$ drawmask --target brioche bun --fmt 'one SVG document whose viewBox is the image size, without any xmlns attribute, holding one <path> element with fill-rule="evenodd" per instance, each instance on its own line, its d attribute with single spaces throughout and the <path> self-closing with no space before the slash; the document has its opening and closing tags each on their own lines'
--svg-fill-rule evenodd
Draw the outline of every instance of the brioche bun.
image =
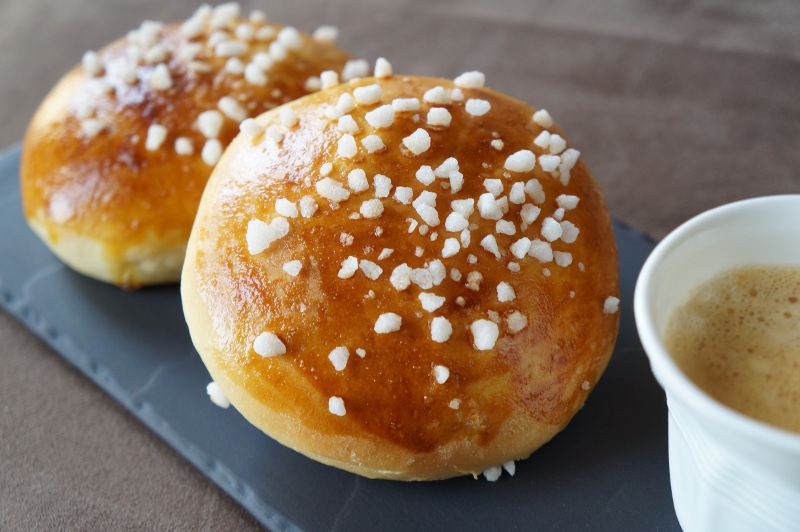
<svg viewBox="0 0 800 532">
<path fill-rule="evenodd" d="M 193 341 L 218 388 L 250 422 L 283 444 L 318 461 L 368 477 L 408 480 L 438 479 L 481 472 L 526 457 L 563 429 L 587 398 L 610 359 L 618 328 L 618 263 L 611 223 L 596 181 L 546 113 L 483 86 L 483 75 L 472 71 L 454 80 L 393 76 L 384 62 L 379 77 L 356 80 L 309 95 L 257 117 L 260 128 L 234 138 L 208 183 L 189 242 L 181 286 L 184 309 Z"/>
<path fill-rule="evenodd" d="M 257 12 L 248 19 L 239 15 L 238 5 L 230 3 L 213 8 L 203 7 L 184 24 L 165 25 L 147 20 L 138 29 L 96 53 L 88 51 L 81 64 L 65 75 L 47 96 L 33 118 L 24 140 L 21 168 L 21 186 L 25 217 L 34 231 L 66 264 L 88 276 L 127 287 L 178 281 L 190 229 L 203 188 L 222 150 L 238 132 L 241 121 L 320 88 L 320 72 L 342 69 L 349 57 L 328 41 L 300 33 L 293 28 L 273 25 Z"/>
</svg>

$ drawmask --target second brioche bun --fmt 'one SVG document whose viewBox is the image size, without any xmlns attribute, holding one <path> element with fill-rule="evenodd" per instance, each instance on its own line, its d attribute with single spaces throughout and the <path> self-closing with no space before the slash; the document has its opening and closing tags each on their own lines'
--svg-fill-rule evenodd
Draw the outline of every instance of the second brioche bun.
<svg viewBox="0 0 800 532">
<path fill-rule="evenodd" d="M 341 71 L 349 57 L 327 39 L 332 32 L 323 32 L 315 39 L 292 28 L 271 24 L 257 11 L 247 19 L 240 15 L 238 5 L 231 3 L 212 8 L 205 6 L 183 24 L 165 25 L 150 21 L 96 53 L 87 52 L 82 64 L 65 75 L 49 94 L 33 118 L 24 140 L 21 168 L 21 185 L 25 216 L 33 230 L 67 265 L 91 277 L 128 287 L 178 281 L 187 240 L 203 188 L 222 150 L 238 132 L 241 121 L 318 89 L 323 70 Z"/>
<path fill-rule="evenodd" d="M 259 130 L 236 137 L 209 179 L 189 242 L 181 288 L 185 314 L 194 343 L 218 387 L 247 419 L 278 441 L 318 461 L 365 476 L 405 480 L 428 480 L 483 472 L 495 479 L 502 465 L 526 457 L 563 429 L 587 398 L 610 359 L 618 328 L 618 281 L 616 248 L 609 217 L 597 184 L 548 114 L 483 86 L 483 75 L 473 72 L 455 79 L 391 76 L 389 65 L 379 62 L 382 77 L 352 81 L 294 101 L 258 117 Z"/>
</svg>

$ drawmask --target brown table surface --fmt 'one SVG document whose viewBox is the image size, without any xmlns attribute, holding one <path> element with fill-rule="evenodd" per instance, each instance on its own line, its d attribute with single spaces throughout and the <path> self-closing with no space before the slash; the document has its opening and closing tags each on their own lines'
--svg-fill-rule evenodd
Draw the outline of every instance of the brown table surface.
<svg viewBox="0 0 800 532">
<path fill-rule="evenodd" d="M 301 0 L 242 2 L 244 9 L 263 8 L 273 20 L 309 31 L 324 23 L 340 27 L 339 45 L 368 60 L 386 55 L 397 72 L 451 77 L 467 70 L 483 70 L 489 86 L 549 110 L 583 154 L 604 191 L 612 216 L 658 239 L 690 216 L 717 205 L 752 196 L 800 192 L 800 4 L 789 0 L 740 1 L 528 0 Z M 9 315 L 0 310 L 0 530 L 81 529 L 257 530 L 258 524 L 229 497 Z M 3 0 L 0 4 L 0 147 L 20 141 L 32 112 L 56 80 L 89 49 L 97 49 L 148 19 L 172 21 L 187 17 L 198 5 L 187 0 L 129 2 L 124 0 Z"/>
</svg>

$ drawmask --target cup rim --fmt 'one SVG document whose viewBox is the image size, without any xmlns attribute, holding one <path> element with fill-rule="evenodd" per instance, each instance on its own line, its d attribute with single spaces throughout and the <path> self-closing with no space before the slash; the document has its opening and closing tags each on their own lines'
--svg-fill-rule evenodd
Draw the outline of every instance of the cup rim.
<svg viewBox="0 0 800 532">
<path fill-rule="evenodd" d="M 778 203 L 796 204 L 796 208 L 800 209 L 800 193 L 759 197 L 741 200 L 716 207 L 697 215 L 681 224 L 658 243 L 646 260 L 637 279 L 634 292 L 634 313 L 637 330 L 644 350 L 649 359 L 652 371 L 662 387 L 666 389 L 663 381 L 669 381 L 669 392 L 694 405 L 730 430 L 747 435 L 794 452 L 800 452 L 800 434 L 765 423 L 737 411 L 714 399 L 703 391 L 681 371 L 668 353 L 658 334 L 648 307 L 652 294 L 652 280 L 657 268 L 670 253 L 698 228 L 711 226 L 722 217 L 727 216 L 733 211 Z"/>
</svg>

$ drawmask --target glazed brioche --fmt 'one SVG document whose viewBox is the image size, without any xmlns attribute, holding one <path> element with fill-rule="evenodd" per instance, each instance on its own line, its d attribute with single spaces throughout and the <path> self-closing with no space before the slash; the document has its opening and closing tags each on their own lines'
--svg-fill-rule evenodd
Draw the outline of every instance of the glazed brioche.
<svg viewBox="0 0 800 532">
<path fill-rule="evenodd" d="M 333 78 L 346 67 L 345 76 L 364 75 L 366 63 L 353 62 L 331 42 L 336 30 L 325 26 L 312 36 L 268 22 L 260 11 L 242 18 L 238 4 L 230 3 L 211 8 L 205 5 L 183 24 L 164 25 L 151 20 L 101 51 L 85 53 L 82 64 L 66 74 L 45 99 L 32 120 L 23 145 L 21 185 L 25 215 L 31 227 L 60 258 L 75 270 L 104 281 L 129 287 L 178 281 L 190 229 L 204 185 L 224 148 L 238 132 L 241 121 L 322 87 L 322 77 Z"/>
<path fill-rule="evenodd" d="M 612 227 L 599 189 L 588 169 L 547 113 L 484 87 L 484 75 L 473 71 L 451 80 L 391 75 L 391 65 L 380 59 L 375 78 L 355 80 L 310 95 L 263 114 L 230 144 L 208 183 L 189 242 L 181 285 L 184 310 L 194 343 L 214 380 L 208 391 L 216 403 L 232 403 L 249 421 L 283 444 L 321 462 L 369 477 L 409 480 L 437 479 L 484 472 L 493 479 L 558 434 L 582 405 L 609 361 L 618 329 L 618 266 Z"/>
</svg>

